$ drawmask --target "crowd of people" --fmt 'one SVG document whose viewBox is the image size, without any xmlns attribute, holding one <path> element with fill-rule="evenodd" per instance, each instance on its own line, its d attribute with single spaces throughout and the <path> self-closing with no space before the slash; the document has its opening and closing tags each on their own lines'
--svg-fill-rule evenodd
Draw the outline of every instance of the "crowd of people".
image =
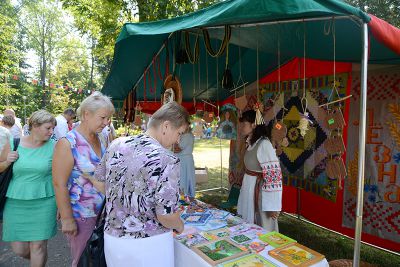
<svg viewBox="0 0 400 267">
<path fill-rule="evenodd" d="M 111 99 L 97 91 L 82 101 L 77 111 L 69 108 L 56 117 L 42 109 L 31 114 L 24 130 L 12 109 L 6 109 L 1 117 L 0 138 L 0 173 L 13 164 L 13 174 L 7 193 L 7 199 L 3 213 L 3 241 L 11 242 L 11 247 L 16 254 L 29 260 L 32 266 L 45 266 L 47 259 L 47 241 L 57 233 L 57 220 L 61 221 L 61 230 L 67 237 L 72 258 L 72 267 L 77 266 L 87 242 L 92 233 L 99 215 L 104 211 L 105 220 L 104 235 L 104 250 L 108 266 L 174 266 L 173 231 L 180 233 L 184 230 L 184 224 L 180 218 L 179 199 L 180 194 L 187 196 L 192 202 L 195 197 L 195 173 L 193 155 L 194 137 L 190 128 L 189 114 L 183 107 L 175 102 L 165 104 L 151 116 L 144 133 L 134 136 L 121 137 L 114 140 L 111 118 L 115 111 Z M 265 125 L 255 125 L 255 111 L 244 112 L 241 120 L 241 134 L 249 140 L 245 158 L 246 173 L 238 204 L 238 213 L 249 222 L 256 222 L 270 230 L 277 230 L 277 219 L 281 207 L 282 187 L 278 178 L 268 179 L 266 170 L 278 161 L 269 139 L 269 131 Z M 14 147 L 19 138 L 19 146 Z"/>
</svg>

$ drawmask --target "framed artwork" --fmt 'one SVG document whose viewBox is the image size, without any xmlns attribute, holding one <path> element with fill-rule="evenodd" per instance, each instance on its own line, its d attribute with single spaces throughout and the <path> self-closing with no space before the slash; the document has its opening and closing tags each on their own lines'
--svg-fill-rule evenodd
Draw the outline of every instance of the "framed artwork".
<svg viewBox="0 0 400 267">
<path fill-rule="evenodd" d="M 248 249 L 242 248 L 227 239 L 220 239 L 192 247 L 193 251 L 194 251 L 207 262 L 213 266 L 215 266 L 220 263 L 239 257 L 243 256 L 249 253 Z"/>
<path fill-rule="evenodd" d="M 226 227 L 227 224 L 225 220 L 217 219 L 209 219 L 205 225 L 196 226 L 201 231 L 209 231 L 221 228 Z"/>
<path fill-rule="evenodd" d="M 186 214 L 182 214 L 181 217 L 186 225 L 202 225 L 206 224 L 209 219 L 212 215 L 209 213 L 184 213 Z"/>
<path fill-rule="evenodd" d="M 270 256 L 290 267 L 298 267 L 309 266 L 322 260 L 324 257 L 323 255 L 300 244 L 296 243 L 291 244 L 283 247 L 277 248 L 268 252 Z"/>
<path fill-rule="evenodd" d="M 176 240 L 188 247 L 190 247 L 204 243 L 208 242 L 208 240 L 201 235 L 197 233 L 193 233 L 195 234 L 190 234 L 183 236 L 176 237 Z"/>
<path fill-rule="evenodd" d="M 229 237 L 230 234 L 228 229 L 226 228 L 222 228 L 218 229 L 204 232 L 202 232 L 200 234 L 207 239 L 211 241 L 212 240 L 220 239 L 221 238 Z"/>
<path fill-rule="evenodd" d="M 237 243 L 241 245 L 246 243 L 252 240 L 253 239 L 248 236 L 244 234 L 237 234 L 239 235 L 235 235 L 231 237 L 232 240 Z"/>
<path fill-rule="evenodd" d="M 214 219 L 225 219 L 230 213 L 226 211 L 223 210 L 213 209 L 211 210 L 210 211 Z"/>
<path fill-rule="evenodd" d="M 264 250 L 267 244 L 264 243 L 260 241 L 259 242 L 255 241 L 252 242 L 248 244 L 246 244 L 246 247 L 250 248 L 249 249 L 258 253 Z"/>
<path fill-rule="evenodd" d="M 276 265 L 272 263 L 260 255 L 256 254 L 251 254 L 223 263 L 217 266 L 222 267 L 254 267 L 263 266 L 272 267 L 276 267 Z"/>
<path fill-rule="evenodd" d="M 269 244 L 275 248 L 277 248 L 288 245 L 289 244 L 297 242 L 297 241 L 284 235 L 274 231 L 259 236 L 259 238 L 260 240 Z"/>
</svg>

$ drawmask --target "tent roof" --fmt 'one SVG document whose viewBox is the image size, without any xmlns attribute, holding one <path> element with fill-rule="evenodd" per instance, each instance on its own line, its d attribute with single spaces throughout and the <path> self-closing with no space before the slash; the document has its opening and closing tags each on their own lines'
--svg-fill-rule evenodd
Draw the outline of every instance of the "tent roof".
<svg viewBox="0 0 400 267">
<path fill-rule="evenodd" d="M 112 96 L 114 100 L 123 100 L 133 88 L 137 84 L 137 99 L 160 100 L 162 77 L 168 70 L 172 71 L 174 54 L 181 44 L 178 32 L 187 31 L 191 33 L 191 47 L 193 51 L 195 36 L 199 32 L 200 54 L 199 63 L 177 65 L 175 71 L 182 83 L 184 101 L 191 101 L 195 99 L 223 100 L 232 94 L 227 90 L 221 89 L 220 81 L 225 68 L 225 54 L 216 59 L 207 55 L 200 29 L 207 28 L 210 34 L 212 45 L 215 49 L 219 46 L 224 35 L 223 25 L 232 25 L 232 34 L 229 45 L 229 67 L 236 83 L 241 73 L 243 80 L 249 82 L 257 79 L 257 69 L 259 75 L 267 73 L 295 57 L 305 57 L 314 59 L 359 62 L 361 58 L 362 45 L 361 40 L 361 22 L 370 23 L 371 16 L 341 1 L 333 0 L 228 0 L 189 14 L 171 19 L 145 23 L 128 23 L 124 25 L 115 45 L 114 57 L 111 69 L 102 90 L 106 94 Z M 400 34 L 397 29 L 372 16 L 374 23 L 379 26 L 373 28 L 382 35 L 377 38 L 375 32 L 370 39 L 370 63 L 400 63 L 400 56 L 394 52 L 400 38 Z M 386 32 L 395 36 L 391 44 L 387 44 Z M 141 77 L 151 62 L 153 63 L 146 73 L 146 83 Z M 159 50 L 164 44 L 167 49 Z M 170 59 L 167 65 L 167 53 Z"/>
</svg>

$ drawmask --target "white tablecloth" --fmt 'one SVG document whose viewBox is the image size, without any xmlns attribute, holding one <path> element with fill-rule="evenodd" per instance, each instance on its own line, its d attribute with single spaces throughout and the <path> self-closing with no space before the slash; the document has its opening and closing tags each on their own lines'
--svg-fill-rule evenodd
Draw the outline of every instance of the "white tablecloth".
<svg viewBox="0 0 400 267">
<path fill-rule="evenodd" d="M 175 261 L 175 267 L 207 267 L 212 265 L 209 264 L 193 251 L 189 248 L 182 244 L 178 241 L 174 239 Z M 286 266 L 268 255 L 268 250 L 275 249 L 271 246 L 267 246 L 263 251 L 259 253 L 261 255 L 278 266 Z M 314 267 L 328 267 L 329 265 L 325 258 L 317 263 L 311 266 Z"/>
</svg>

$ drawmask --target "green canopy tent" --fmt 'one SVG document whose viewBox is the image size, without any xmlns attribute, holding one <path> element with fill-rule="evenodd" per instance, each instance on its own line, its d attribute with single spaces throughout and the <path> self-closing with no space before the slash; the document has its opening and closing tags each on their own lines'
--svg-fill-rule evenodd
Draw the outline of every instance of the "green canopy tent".
<svg viewBox="0 0 400 267">
<path fill-rule="evenodd" d="M 370 28 L 377 20 L 356 8 L 336 0 L 229 0 L 214 5 L 202 10 L 172 19 L 146 23 L 131 23 L 125 24 L 115 44 L 114 59 L 110 72 L 102 89 L 103 93 L 112 96 L 114 101 L 122 101 L 135 88 L 137 100 L 160 100 L 161 90 L 161 80 L 156 78 L 160 72 L 164 74 L 168 66 L 171 72 L 174 68 L 183 85 L 183 101 L 204 100 L 222 100 L 233 94 L 228 90 L 222 89 L 220 83 L 222 74 L 225 68 L 225 54 L 216 59 L 208 56 L 203 43 L 203 28 L 208 30 L 214 50 L 218 48 L 225 35 L 225 25 L 231 25 L 231 37 L 229 43 L 229 66 L 236 81 L 241 71 L 244 82 L 257 80 L 259 74 L 266 74 L 292 58 L 296 57 L 353 62 L 362 62 L 362 84 L 361 89 L 358 179 L 358 204 L 356 214 L 356 225 L 354 266 L 358 266 L 360 249 L 364 175 L 366 108 L 366 83 L 368 63 L 400 64 L 400 53 L 397 49 L 400 33 L 383 23 L 381 28 Z M 199 62 L 195 64 L 174 65 L 173 59 L 178 50 L 180 32 L 189 33 L 192 53 L 196 36 L 200 38 L 200 51 Z M 386 31 L 389 38 L 382 38 Z M 158 87 L 153 83 L 158 80 Z M 167 64 L 167 54 L 170 59 Z"/>
</svg>

